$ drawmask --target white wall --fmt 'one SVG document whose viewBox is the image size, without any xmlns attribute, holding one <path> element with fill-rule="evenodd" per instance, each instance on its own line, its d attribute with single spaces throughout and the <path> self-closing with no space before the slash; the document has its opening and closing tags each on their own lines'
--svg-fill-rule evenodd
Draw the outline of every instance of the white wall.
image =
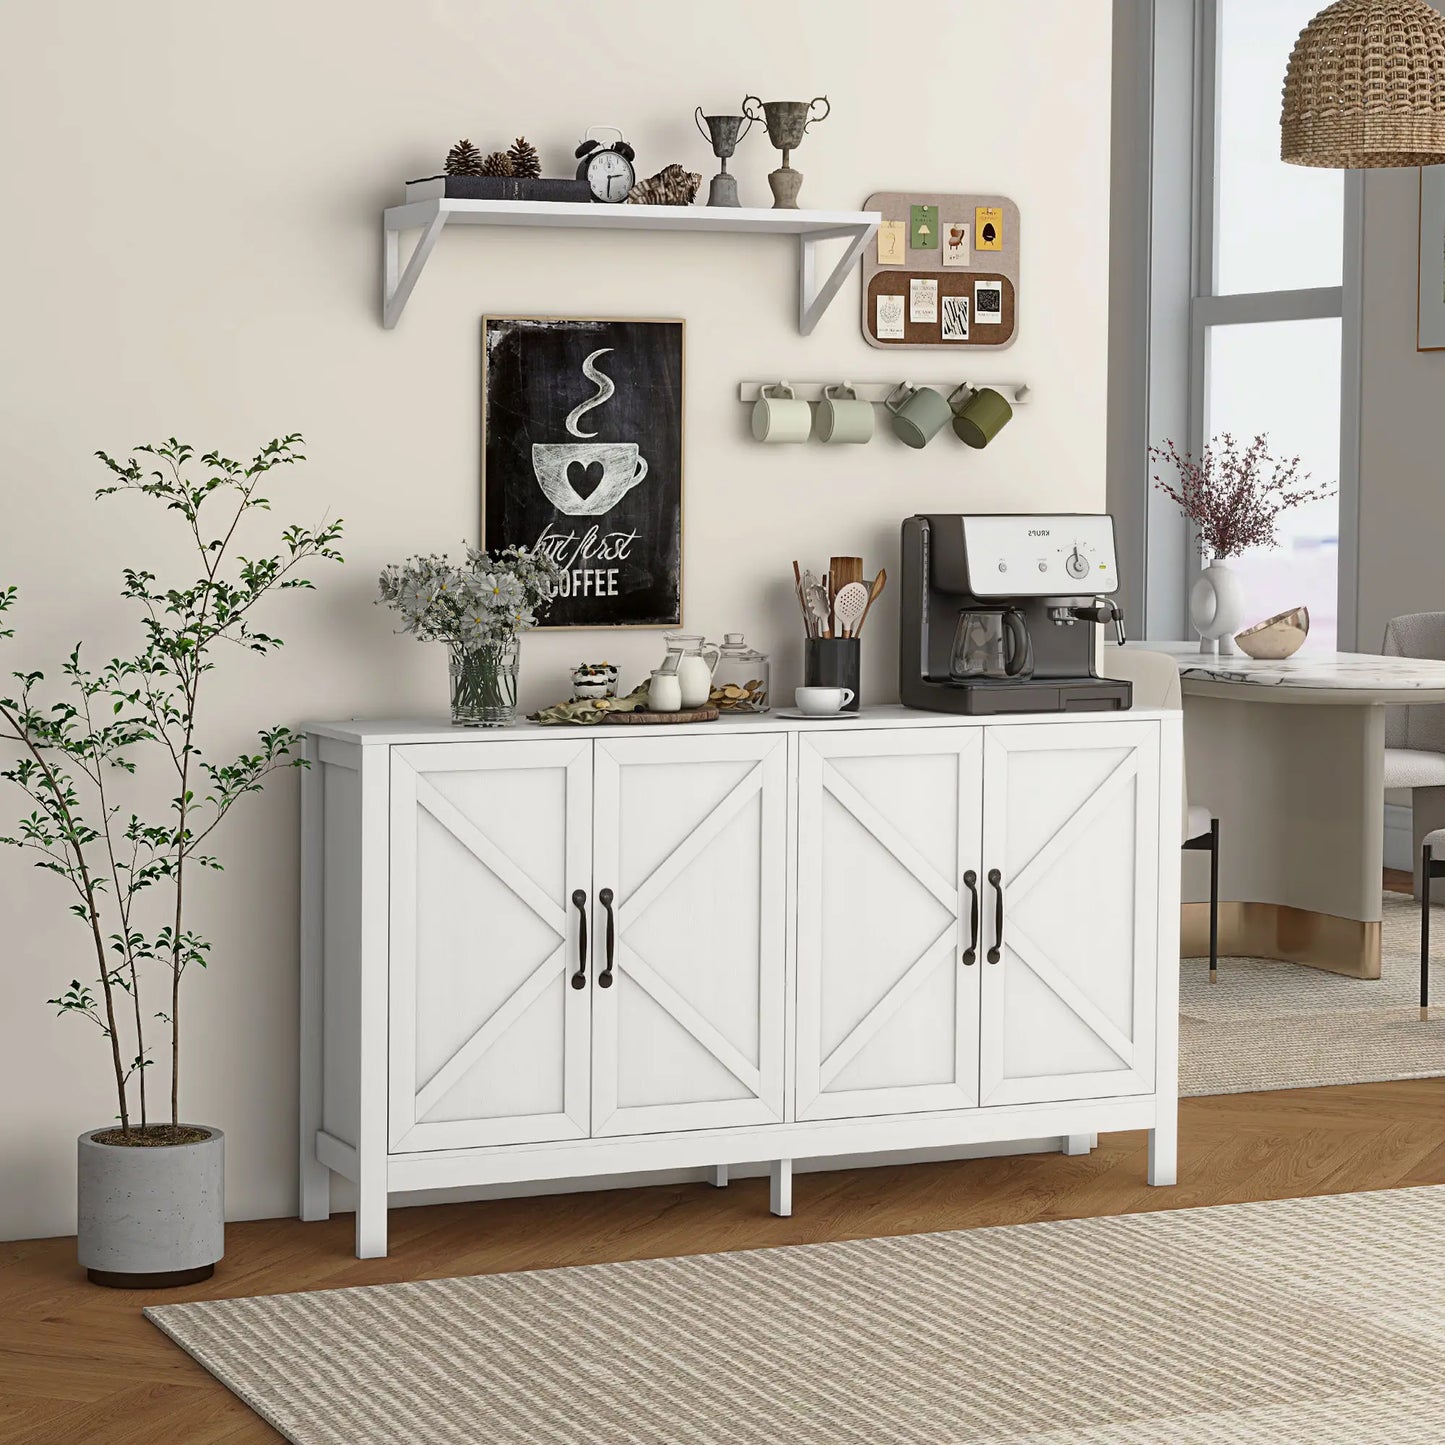
<svg viewBox="0 0 1445 1445">
<path fill-rule="evenodd" d="M 304 431 L 312 461 L 284 490 L 276 520 L 345 516 L 347 566 L 269 614 L 289 646 L 269 663 L 236 657 L 217 683 L 206 725 L 214 753 L 238 749 L 259 724 L 327 716 L 437 712 L 445 705 L 444 655 L 395 636 L 371 600 L 378 567 L 413 550 L 452 547 L 478 533 L 479 318 L 483 313 L 687 318 L 686 621 L 712 636 L 737 628 L 774 654 L 778 690 L 796 684 L 801 651 L 788 563 L 856 552 L 895 575 L 897 522 L 913 510 L 1098 509 L 1104 502 L 1110 0 L 915 0 L 900 17 L 865 0 L 740 0 L 716 6 L 665 1 L 309 0 L 130 0 L 0 6 L 0 188 L 11 207 L 0 241 L 7 295 L 0 337 L 0 579 L 23 589 L 12 665 L 49 665 L 79 635 L 100 651 L 132 645 L 134 623 L 115 602 L 119 567 L 183 562 L 166 522 L 132 498 L 93 503 L 97 446 L 113 451 L 171 434 L 238 454 L 287 429 Z M 855 207 L 874 189 L 1002 190 L 1019 203 L 1024 231 L 1022 329 L 1000 369 L 1035 383 L 1038 400 L 982 455 L 942 438 L 920 455 L 886 439 L 865 450 L 755 447 L 735 384 L 759 376 L 929 379 L 943 368 L 933 353 L 888 360 L 861 341 L 853 282 L 810 339 L 796 335 L 794 254 L 780 239 L 471 230 L 445 235 L 396 331 L 378 324 L 379 213 L 409 176 L 431 173 L 460 134 L 489 150 L 525 131 L 558 174 L 587 123 L 623 125 L 646 173 L 676 159 L 711 173 L 691 111 L 733 109 L 743 94 L 832 97 L 833 115 L 797 151 L 805 205 Z M 212 968 L 189 989 L 184 1114 L 227 1130 L 231 1216 L 273 1216 L 294 1210 L 296 790 L 288 778 L 232 820 L 224 875 L 203 885 L 195 919 L 217 942 Z M 110 1117 L 104 1055 L 79 1021 L 53 1018 L 42 1001 L 90 965 L 56 882 L 0 855 L 0 1236 L 60 1233 L 73 1228 L 73 1135 Z M 567 663 L 602 653 L 634 679 L 661 652 L 657 634 L 531 636 L 523 648 L 527 705 L 562 696 Z M 871 616 L 864 661 L 869 699 L 893 695 L 895 591 Z M 763 204 L 775 153 L 755 135 L 734 162 L 746 203 Z"/>
<path fill-rule="evenodd" d="M 1379 170 L 1367 174 L 1365 191 L 1358 637 L 1362 650 L 1378 651 L 1386 622 L 1397 614 L 1445 609 L 1445 582 L 1440 561 L 1445 542 L 1445 454 L 1439 408 L 1445 392 L 1445 353 L 1416 351 L 1418 219 L 1418 170 Z"/>
</svg>

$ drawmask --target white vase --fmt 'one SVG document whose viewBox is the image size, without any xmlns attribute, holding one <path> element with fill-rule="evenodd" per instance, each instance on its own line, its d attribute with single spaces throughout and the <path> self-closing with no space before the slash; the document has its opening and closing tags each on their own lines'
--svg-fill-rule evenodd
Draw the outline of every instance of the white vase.
<svg viewBox="0 0 1445 1445">
<path fill-rule="evenodd" d="M 1245 613 L 1243 588 L 1237 574 L 1223 562 L 1215 561 L 1203 570 L 1191 590 L 1189 602 L 1190 623 L 1201 637 L 1200 652 L 1208 654 L 1232 654 L 1236 651 L 1233 638 L 1242 625 Z"/>
</svg>

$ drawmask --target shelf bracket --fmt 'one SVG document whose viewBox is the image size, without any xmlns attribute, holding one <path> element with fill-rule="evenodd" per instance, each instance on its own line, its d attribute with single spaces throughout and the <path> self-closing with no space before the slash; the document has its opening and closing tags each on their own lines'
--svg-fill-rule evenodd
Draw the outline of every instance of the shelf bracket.
<svg viewBox="0 0 1445 1445">
<path fill-rule="evenodd" d="M 424 227 L 403 272 L 400 267 L 400 229 L 388 225 L 385 216 L 383 220 L 384 251 L 382 296 L 383 304 L 383 325 L 386 330 L 394 328 L 427 261 L 447 221 L 448 212 L 438 206 L 428 221 L 421 223 Z"/>
<path fill-rule="evenodd" d="M 876 233 L 879 226 L 875 222 L 862 227 L 848 226 L 833 230 L 799 234 L 799 330 L 802 335 L 811 334 L 820 318 Z M 847 248 L 826 279 L 819 284 L 816 249 L 818 242 L 839 237 L 851 238 Z"/>
</svg>

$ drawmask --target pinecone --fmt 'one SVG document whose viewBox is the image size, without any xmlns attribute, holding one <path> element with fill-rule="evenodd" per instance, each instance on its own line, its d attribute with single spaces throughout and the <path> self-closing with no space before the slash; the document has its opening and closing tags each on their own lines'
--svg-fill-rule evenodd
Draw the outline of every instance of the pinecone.
<svg viewBox="0 0 1445 1445">
<path fill-rule="evenodd" d="M 454 176 L 477 176 L 483 174 L 481 152 L 467 139 L 461 139 L 448 153 L 445 166 L 445 173 Z"/>
<path fill-rule="evenodd" d="M 521 178 L 536 178 L 541 176 L 540 158 L 537 149 L 528 142 L 524 135 L 514 141 L 509 153 L 512 169 L 511 175 Z"/>
<path fill-rule="evenodd" d="M 479 173 L 484 176 L 493 177 L 509 177 L 514 174 L 511 157 L 504 151 L 497 151 L 488 155 L 482 163 Z"/>
</svg>

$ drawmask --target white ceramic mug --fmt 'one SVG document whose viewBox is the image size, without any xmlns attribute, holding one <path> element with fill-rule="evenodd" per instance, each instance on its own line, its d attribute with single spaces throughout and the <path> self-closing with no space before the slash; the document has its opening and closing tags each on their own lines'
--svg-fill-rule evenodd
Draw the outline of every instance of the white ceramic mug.
<svg viewBox="0 0 1445 1445">
<path fill-rule="evenodd" d="M 801 443 L 807 441 L 811 430 L 811 410 L 808 402 L 797 399 L 790 385 L 785 382 L 761 386 L 759 399 L 754 403 L 752 414 L 752 433 L 756 441 L 768 443 Z"/>
<path fill-rule="evenodd" d="M 872 403 L 858 399 L 851 382 L 838 385 L 825 386 L 818 408 L 817 433 L 820 441 L 831 444 L 853 443 L 860 444 L 870 442 L 874 431 L 874 415 Z"/>
<path fill-rule="evenodd" d="M 804 686 L 795 689 L 795 703 L 799 711 L 812 716 L 828 716 L 840 714 L 854 700 L 855 694 L 852 689 L 844 687 Z"/>
</svg>

